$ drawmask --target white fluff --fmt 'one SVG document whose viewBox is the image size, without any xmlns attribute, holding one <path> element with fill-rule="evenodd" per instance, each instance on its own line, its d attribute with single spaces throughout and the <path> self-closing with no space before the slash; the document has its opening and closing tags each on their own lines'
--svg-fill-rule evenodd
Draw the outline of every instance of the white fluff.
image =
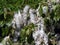
<svg viewBox="0 0 60 45">
<path fill-rule="evenodd" d="M 27 13 L 30 7 L 29 5 L 26 5 L 23 10 L 24 13 Z"/>
<path fill-rule="evenodd" d="M 31 23 L 35 24 L 36 23 L 35 18 L 36 20 L 36 14 L 33 13 L 35 13 L 35 9 L 31 9 L 29 10 L 30 18 Z"/>
<path fill-rule="evenodd" d="M 39 21 L 37 25 L 38 25 L 37 29 L 38 27 L 38 30 L 36 30 L 33 32 L 33 36 L 35 43 L 35 45 L 41 45 L 41 42 L 44 42 L 43 45 L 48 45 L 48 37 L 46 33 L 44 31 L 44 22 L 42 18 L 38 18 L 40 19 L 40 23 Z"/>
<path fill-rule="evenodd" d="M 12 24 L 14 25 L 12 25 L 15 29 L 17 25 L 18 28 L 20 28 L 20 25 L 23 24 L 23 18 L 21 13 L 19 9 L 17 14 L 15 11 L 14 15 L 14 19 L 13 17 Z M 16 26 L 15 27 L 15 25 L 16 25 Z"/>
<path fill-rule="evenodd" d="M 27 16 L 28 11 L 29 7 L 30 6 L 26 5 L 23 10 L 23 12 L 22 14 L 20 10 L 17 11 L 19 12 L 15 12 L 14 15 L 12 22 L 12 27 L 16 29 L 17 27 L 17 29 L 14 34 L 15 35 L 13 41 L 17 41 L 18 38 L 20 34 L 20 32 L 16 32 L 20 30 L 21 25 L 26 24 Z M 17 38 L 16 39 L 16 37 L 17 37 Z"/>
<path fill-rule="evenodd" d="M 23 10 L 23 16 L 24 18 L 27 17 L 28 11 L 30 7 L 28 6 L 30 5 L 26 5 Z"/>
<path fill-rule="evenodd" d="M 23 24 L 23 17 L 20 10 L 19 9 L 17 13 L 16 12 L 14 13 L 14 17 L 12 21 L 12 27 L 16 29 L 14 33 L 14 38 L 13 41 L 17 41 L 19 36 L 20 36 L 20 29 L 22 24 Z M 16 28 L 17 28 L 17 29 Z M 17 32 L 18 31 L 18 32 Z M 17 38 L 16 38 L 17 37 Z"/>
<path fill-rule="evenodd" d="M 18 18 L 19 22 L 17 23 L 22 24 L 23 24 L 23 16 L 20 10 L 18 10 Z"/>
<path fill-rule="evenodd" d="M 26 5 L 23 10 L 23 18 L 26 19 L 27 17 L 28 11 L 30 7 L 28 6 L 30 5 Z"/>
<path fill-rule="evenodd" d="M 30 7 L 28 6 L 30 5 L 26 5 L 23 10 L 23 14 L 21 15 L 23 15 L 23 19 L 24 25 L 25 26 L 27 22 L 28 11 Z"/>
</svg>

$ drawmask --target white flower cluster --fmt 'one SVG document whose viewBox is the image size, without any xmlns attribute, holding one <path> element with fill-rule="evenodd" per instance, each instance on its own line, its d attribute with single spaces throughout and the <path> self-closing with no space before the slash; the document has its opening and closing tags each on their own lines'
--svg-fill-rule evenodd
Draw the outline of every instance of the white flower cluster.
<svg viewBox="0 0 60 45">
<path fill-rule="evenodd" d="M 43 43 L 43 45 L 48 45 L 48 37 L 46 33 L 44 31 L 44 27 L 45 29 L 44 24 L 44 19 L 43 18 L 38 16 L 38 18 L 35 24 L 36 25 L 38 26 L 36 27 L 34 33 L 33 31 L 33 36 L 35 43 L 35 45 L 42 45 L 42 41 Z M 46 14 L 46 10 L 45 9 L 42 10 L 45 10 L 44 14 L 45 12 Z M 45 8 L 45 7 L 44 6 L 44 8 Z"/>
<path fill-rule="evenodd" d="M 17 25 L 15 26 L 20 27 L 20 25 L 26 22 L 28 10 L 29 10 L 29 6 L 27 5 L 26 4 L 25 9 L 24 7 L 22 14 L 20 9 L 19 11 L 18 9 L 18 13 L 15 12 L 14 15 L 12 22 L 13 26 L 13 28 L 16 28 L 14 26 Z"/>
<path fill-rule="evenodd" d="M 48 45 L 48 36 L 47 35 L 44 31 L 44 26 L 43 22 L 39 22 L 38 25 L 37 29 L 33 32 L 33 36 L 35 43 L 35 45 L 41 45 L 41 44 L 43 41 L 43 45 Z M 43 21 L 42 18 L 41 20 Z"/>
<path fill-rule="evenodd" d="M 23 26 L 21 25 L 25 26 L 27 21 L 27 17 L 28 13 L 27 15 L 29 8 L 29 6 L 27 4 L 24 8 L 22 13 L 21 14 L 21 10 L 18 10 L 17 14 L 15 11 L 14 16 L 14 17 L 12 21 L 12 26 L 15 30 L 16 29 L 14 33 L 15 33 L 14 36 L 14 37 L 13 41 L 16 42 L 17 41 L 20 34 L 21 26 Z M 23 25 L 23 24 L 24 24 L 25 25 Z"/>
<path fill-rule="evenodd" d="M 27 16 L 29 12 L 30 20 L 30 22 L 38 26 L 33 33 L 33 37 L 36 45 L 40 45 L 43 41 L 44 43 L 44 44 L 48 45 L 48 37 L 44 31 L 44 21 L 42 17 L 41 18 L 39 12 L 40 4 L 37 10 L 36 8 L 36 10 L 31 8 L 27 5 L 26 7 L 25 5 L 25 9 L 24 7 L 22 14 L 20 10 L 17 11 L 19 12 L 14 14 L 14 18 L 12 22 L 13 24 L 14 29 L 15 28 L 18 28 L 18 30 L 15 30 L 14 42 L 15 40 L 16 42 L 20 34 L 19 29 L 20 31 L 21 25 L 22 24 L 25 24 L 26 25 L 27 20 Z M 47 9 L 44 7 L 43 8 L 45 14 L 46 12 Z M 15 26 L 16 24 L 16 27 Z M 25 25 L 23 25 L 23 26 L 24 26 Z"/>
<path fill-rule="evenodd" d="M 30 18 L 31 23 L 35 24 L 36 22 L 35 21 L 36 17 L 36 13 L 35 9 L 31 9 L 29 10 Z"/>
<path fill-rule="evenodd" d="M 27 4 L 23 10 L 23 15 L 22 13 L 23 17 L 24 20 L 22 21 L 24 22 L 24 26 L 28 25 L 27 24 L 27 19 L 28 13 L 30 6 L 28 5 Z"/>
</svg>

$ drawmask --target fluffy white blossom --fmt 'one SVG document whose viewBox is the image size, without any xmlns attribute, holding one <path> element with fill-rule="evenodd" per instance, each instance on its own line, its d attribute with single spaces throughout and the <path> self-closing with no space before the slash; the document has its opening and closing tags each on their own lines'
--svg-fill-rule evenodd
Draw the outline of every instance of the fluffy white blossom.
<svg viewBox="0 0 60 45">
<path fill-rule="evenodd" d="M 30 7 L 29 5 L 26 5 L 23 10 L 24 13 L 27 13 Z"/>
<path fill-rule="evenodd" d="M 27 17 L 28 11 L 30 7 L 28 6 L 30 5 L 26 5 L 23 10 L 23 18 L 26 19 Z"/>
<path fill-rule="evenodd" d="M 18 10 L 17 14 L 15 11 L 14 16 L 14 17 L 12 21 L 12 27 L 16 29 L 14 33 L 14 39 L 13 40 L 14 42 L 17 41 L 20 34 L 21 25 L 23 24 L 23 18 L 20 10 Z"/>
<path fill-rule="evenodd" d="M 19 9 L 17 14 L 15 11 L 14 16 L 12 22 L 13 25 L 12 25 L 15 29 L 17 25 L 18 28 L 20 28 L 20 25 L 23 24 L 23 18 L 21 13 Z"/>
<path fill-rule="evenodd" d="M 38 22 L 37 26 L 38 24 L 37 31 L 36 29 L 33 33 L 33 37 L 35 42 L 35 45 L 41 45 L 42 41 L 44 45 L 48 45 L 48 37 L 46 33 L 44 31 L 44 20 L 42 18 L 38 18 L 40 19 L 40 22 Z"/>
<path fill-rule="evenodd" d="M 36 20 L 36 10 L 35 9 L 31 9 L 29 10 L 30 18 L 31 23 L 35 24 L 36 23 L 35 18 Z"/>
<path fill-rule="evenodd" d="M 29 5 L 26 5 L 23 10 L 23 15 L 22 13 L 23 17 L 24 26 L 27 25 L 27 23 L 26 25 L 27 21 L 28 11 L 30 7 Z"/>
</svg>

